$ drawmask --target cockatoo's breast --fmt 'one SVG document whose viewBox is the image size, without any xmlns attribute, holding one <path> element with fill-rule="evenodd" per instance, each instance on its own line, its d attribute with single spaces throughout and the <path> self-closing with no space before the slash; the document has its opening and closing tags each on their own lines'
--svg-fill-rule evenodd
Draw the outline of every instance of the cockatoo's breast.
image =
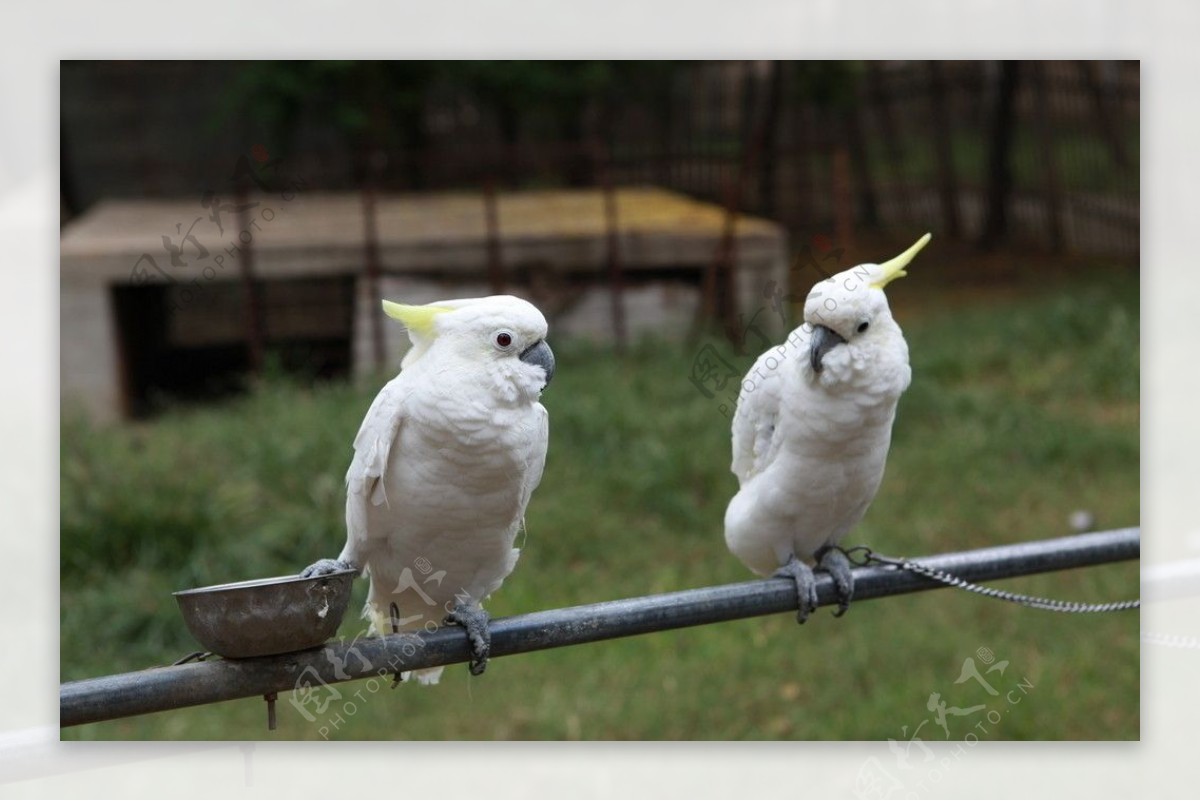
<svg viewBox="0 0 1200 801">
<path fill-rule="evenodd" d="M 437 516 L 440 526 L 456 523 L 465 526 L 508 529 L 518 523 L 523 510 L 522 488 L 525 476 L 539 458 L 544 458 L 546 443 L 541 435 L 546 412 L 540 404 L 497 405 L 494 400 L 467 392 L 453 393 L 446 387 L 436 388 L 426 397 L 414 397 L 412 424 L 403 428 L 398 446 L 391 454 L 395 474 L 402 482 L 406 476 L 429 495 L 417 505 Z"/>
<path fill-rule="evenodd" d="M 821 373 L 814 373 L 805 360 L 794 360 L 784 374 L 784 394 L 793 401 L 781 405 L 781 426 L 784 446 L 822 456 L 833 454 L 843 456 L 876 451 L 882 441 L 885 456 L 898 401 L 911 382 L 907 346 L 897 330 L 895 337 L 867 346 L 845 345 L 835 348 L 826 355 Z"/>
<path fill-rule="evenodd" d="M 430 605 L 421 594 L 400 592 L 392 596 L 405 617 L 420 613 L 431 619 L 447 604 L 466 596 L 478 602 L 496 590 L 515 566 L 518 552 L 513 548 L 531 493 L 540 480 L 547 448 L 547 415 L 543 405 L 500 393 L 491 382 L 470 379 L 470 375 L 421 375 L 413 370 L 411 388 L 403 403 L 404 422 L 390 451 L 383 479 L 386 502 L 368 509 L 366 560 L 381 597 L 404 581 L 404 569 L 424 565 L 439 579 L 422 590 L 436 604 Z"/>
</svg>

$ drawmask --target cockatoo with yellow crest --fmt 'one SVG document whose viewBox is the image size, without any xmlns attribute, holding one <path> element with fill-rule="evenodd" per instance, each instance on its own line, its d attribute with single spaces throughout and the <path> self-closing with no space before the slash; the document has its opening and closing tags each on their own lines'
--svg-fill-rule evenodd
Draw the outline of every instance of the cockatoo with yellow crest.
<svg viewBox="0 0 1200 801">
<path fill-rule="evenodd" d="M 488 618 L 480 605 L 514 569 L 520 552 L 514 547 L 531 495 L 541 479 L 548 446 L 548 414 L 538 399 L 555 372 L 554 356 L 546 341 L 547 321 L 534 305 L 510 295 L 441 301 L 417 307 L 383 301 L 385 312 L 405 325 L 412 343 L 397 376 L 385 385 L 370 407 L 354 441 L 354 455 L 347 474 L 346 545 L 337 559 L 322 559 L 302 574 L 317 575 L 353 567 L 370 575 L 370 588 L 365 613 L 377 632 L 430 630 L 446 621 L 464 626 L 472 648 L 471 674 L 483 673 L 490 645 Z M 416 672 L 421 683 L 437 683 L 441 667 Z"/>
<path fill-rule="evenodd" d="M 806 298 L 803 324 L 789 335 L 786 342 L 763 353 L 743 381 L 732 425 L 732 469 L 741 486 L 725 512 L 725 538 L 730 551 L 758 575 L 791 577 L 795 583 L 801 624 L 818 604 L 812 563 L 832 574 L 837 589 L 841 616 L 847 609 L 854 590 L 848 558 L 836 545 L 863 517 L 882 481 L 897 405 L 911 378 L 906 341 L 890 310 L 883 287 L 905 274 L 905 268 L 930 239 L 928 233 L 905 252 L 884 264 L 860 264 L 816 284 Z"/>
</svg>

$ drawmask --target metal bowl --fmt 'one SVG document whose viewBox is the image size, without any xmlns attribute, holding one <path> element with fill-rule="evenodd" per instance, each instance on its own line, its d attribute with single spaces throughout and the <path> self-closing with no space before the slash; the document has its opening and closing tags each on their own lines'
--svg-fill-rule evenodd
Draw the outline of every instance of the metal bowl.
<svg viewBox="0 0 1200 801">
<path fill-rule="evenodd" d="M 188 629 L 207 650 L 228 658 L 242 658 L 287 653 L 315 647 L 329 640 L 336 632 L 349 602 L 355 570 L 346 570 L 310 578 L 291 576 L 253 580 L 185 590 L 174 593 Z"/>
</svg>

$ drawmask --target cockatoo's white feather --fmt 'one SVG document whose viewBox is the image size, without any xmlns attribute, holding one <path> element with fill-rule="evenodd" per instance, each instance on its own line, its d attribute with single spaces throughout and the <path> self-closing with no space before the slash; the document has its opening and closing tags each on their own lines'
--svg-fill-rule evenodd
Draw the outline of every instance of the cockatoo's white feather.
<svg viewBox="0 0 1200 801">
<path fill-rule="evenodd" d="M 897 404 L 911 379 L 907 346 L 881 288 L 899 274 L 927 237 L 903 256 L 882 265 L 859 265 L 815 285 L 805 304 L 805 322 L 781 344 L 763 353 L 743 381 L 732 426 L 732 469 L 741 487 L 726 509 L 725 530 L 727 545 L 750 569 L 766 577 L 793 558 L 811 563 L 823 546 L 836 544 L 860 521 L 879 488 L 883 476 Z"/>
<path fill-rule="evenodd" d="M 531 304 L 506 295 L 479 299 L 440 302 L 423 307 L 392 307 L 388 312 L 409 321 L 416 357 L 406 359 L 403 370 L 382 389 L 369 409 L 354 442 L 354 456 L 347 474 L 347 542 L 339 560 L 367 569 L 371 583 L 366 612 L 381 633 L 391 631 L 390 605 L 396 604 L 400 631 L 433 630 L 458 603 L 478 604 L 497 589 L 515 567 L 519 553 L 514 546 L 531 494 L 541 480 L 548 444 L 548 414 L 537 399 L 549 378 L 546 369 L 521 358 L 528 349 L 545 346 L 546 320 Z M 442 669 L 418 672 L 423 681 L 436 681 Z"/>
</svg>

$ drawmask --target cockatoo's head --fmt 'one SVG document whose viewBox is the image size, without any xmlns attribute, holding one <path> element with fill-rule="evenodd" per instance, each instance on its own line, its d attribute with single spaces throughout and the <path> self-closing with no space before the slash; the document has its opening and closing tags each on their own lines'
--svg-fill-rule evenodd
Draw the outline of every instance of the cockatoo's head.
<svg viewBox="0 0 1200 801">
<path fill-rule="evenodd" d="M 548 385 L 554 374 L 555 362 L 553 352 L 545 341 L 548 329 L 547 321 L 541 312 L 527 301 L 507 295 L 479 298 L 446 300 L 418 306 L 383 301 L 384 313 L 406 325 L 413 346 L 402 361 L 402 367 L 407 368 L 426 358 L 482 367 L 492 378 L 527 395 L 535 396 Z"/>
<path fill-rule="evenodd" d="M 900 346 L 899 329 L 891 315 L 884 288 L 890 281 L 906 275 L 905 268 L 932 237 L 926 234 L 902 254 L 882 264 L 862 264 L 841 272 L 815 285 L 806 299 L 804 313 L 805 326 L 810 328 L 808 359 L 813 373 L 822 373 L 827 357 L 833 358 L 838 347 L 849 345 L 844 361 L 853 361 L 851 351 L 861 353 L 870 347 L 883 345 L 898 339 Z"/>
</svg>

